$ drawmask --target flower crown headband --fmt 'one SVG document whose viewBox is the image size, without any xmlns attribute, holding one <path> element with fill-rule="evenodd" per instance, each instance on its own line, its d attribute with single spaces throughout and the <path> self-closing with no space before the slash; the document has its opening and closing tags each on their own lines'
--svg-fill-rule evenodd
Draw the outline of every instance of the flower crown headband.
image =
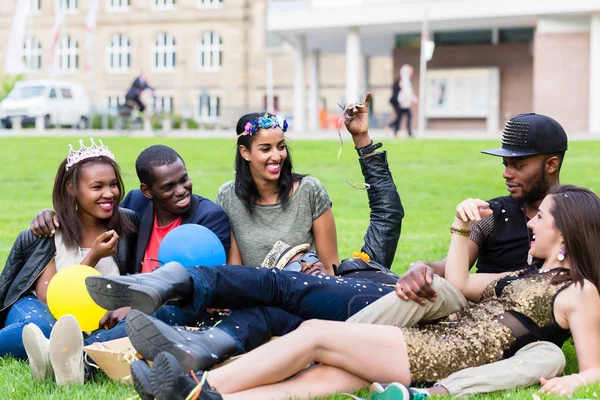
<svg viewBox="0 0 600 400">
<path fill-rule="evenodd" d="M 249 135 L 251 136 L 256 133 L 258 129 L 263 128 L 267 129 L 272 128 L 280 127 L 285 134 L 288 128 L 288 122 L 280 116 L 270 116 L 266 113 L 257 119 L 254 119 L 246 123 L 244 127 L 244 132 L 237 136 Z"/>
<path fill-rule="evenodd" d="M 99 146 L 95 143 L 94 138 L 90 138 L 91 142 L 91 146 L 87 147 L 83 144 L 83 140 L 79 140 L 80 149 L 76 151 L 74 150 L 72 145 L 69 143 L 69 154 L 67 158 L 66 170 L 68 171 L 69 168 L 85 159 L 102 156 L 106 156 L 112 160 L 116 160 L 115 159 L 114 155 L 103 142 L 99 140 L 100 145 Z"/>
</svg>

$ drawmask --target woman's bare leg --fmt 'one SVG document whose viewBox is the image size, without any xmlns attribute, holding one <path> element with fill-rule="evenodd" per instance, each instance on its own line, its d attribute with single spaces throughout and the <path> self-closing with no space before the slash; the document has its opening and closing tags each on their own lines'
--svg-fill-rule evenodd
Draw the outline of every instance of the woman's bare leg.
<svg viewBox="0 0 600 400">
<path fill-rule="evenodd" d="M 256 349 L 230 364 L 209 372 L 207 378 L 208 382 L 222 394 L 229 394 L 282 381 L 303 370 L 312 361 L 339 368 L 368 382 L 380 381 L 387 382 L 396 381 L 408 384 L 410 380 L 409 364 L 405 341 L 400 329 L 388 326 L 361 324 L 349 324 L 341 322 L 312 320 L 305 322 L 295 331 Z"/>
<path fill-rule="evenodd" d="M 320 365 L 302 372 L 293 377 L 285 381 L 255 388 L 233 394 L 222 395 L 224 400 L 269 400 L 306 399 L 331 395 L 337 392 L 350 392 L 358 390 L 370 384 L 370 383 L 350 373 L 338 368 L 324 365 Z"/>
</svg>

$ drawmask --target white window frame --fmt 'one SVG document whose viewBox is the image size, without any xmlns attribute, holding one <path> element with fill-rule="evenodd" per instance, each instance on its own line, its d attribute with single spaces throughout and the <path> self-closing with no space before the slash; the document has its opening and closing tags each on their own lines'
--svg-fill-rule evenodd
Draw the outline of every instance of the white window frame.
<svg viewBox="0 0 600 400">
<path fill-rule="evenodd" d="M 108 96 L 106 99 L 106 106 L 107 110 L 112 111 L 117 111 L 118 104 L 119 105 L 124 105 L 126 101 L 125 96 L 122 96 L 114 95 L 112 96 Z"/>
<path fill-rule="evenodd" d="M 217 121 L 221 118 L 222 112 L 222 105 L 221 96 L 213 94 L 202 93 L 198 98 L 198 106 L 196 110 L 198 118 L 200 122 L 213 122 Z"/>
<path fill-rule="evenodd" d="M 106 10 L 110 12 L 125 12 L 129 11 L 131 0 L 106 0 Z"/>
<path fill-rule="evenodd" d="M 198 42 L 197 49 L 197 71 L 218 71 L 222 67 L 223 51 L 222 39 L 220 35 L 213 31 L 209 31 L 204 33 Z"/>
<path fill-rule="evenodd" d="M 171 71 L 175 70 L 177 58 L 176 51 L 177 50 L 175 37 L 165 32 L 161 32 L 157 36 L 154 41 L 151 52 L 152 64 L 153 69 L 157 71 Z"/>
<path fill-rule="evenodd" d="M 60 6 L 63 11 L 67 13 L 75 13 L 79 12 L 79 0 L 60 0 Z"/>
<path fill-rule="evenodd" d="M 176 0 L 150 0 L 151 2 L 151 7 L 153 10 L 157 10 L 161 11 L 166 10 L 172 10 L 176 8 Z"/>
<path fill-rule="evenodd" d="M 27 70 L 31 72 L 36 71 L 40 71 L 42 63 L 42 55 L 41 42 L 32 36 L 29 36 L 24 39 L 23 56 L 24 61 Z"/>
<path fill-rule="evenodd" d="M 107 46 L 107 57 L 106 62 L 108 72 L 117 73 L 129 71 L 131 64 L 131 42 L 126 34 L 117 34 L 112 36 Z"/>
<path fill-rule="evenodd" d="M 222 0 L 197 0 L 197 7 L 200 8 L 220 8 L 224 6 L 224 1 Z"/>
<path fill-rule="evenodd" d="M 35 15 L 35 14 L 39 14 L 41 11 L 41 0 L 29 0 L 25 3 L 26 5 L 27 11 Z M 16 0 L 17 4 L 20 0 Z"/>
<path fill-rule="evenodd" d="M 160 112 L 168 114 L 172 114 L 173 110 L 173 96 L 156 96 L 153 100 L 153 108 L 154 112 Z"/>
<path fill-rule="evenodd" d="M 58 69 L 63 72 L 74 72 L 78 70 L 79 66 L 79 45 L 77 41 L 73 37 L 66 35 L 60 38 L 57 45 L 56 50 L 56 57 L 58 64 Z"/>
</svg>

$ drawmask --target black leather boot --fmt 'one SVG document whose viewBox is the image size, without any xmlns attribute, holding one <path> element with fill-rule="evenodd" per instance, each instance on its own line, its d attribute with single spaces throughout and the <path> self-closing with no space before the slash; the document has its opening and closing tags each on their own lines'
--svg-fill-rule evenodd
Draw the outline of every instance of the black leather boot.
<svg viewBox="0 0 600 400">
<path fill-rule="evenodd" d="M 198 383 L 202 381 L 203 371 L 189 371 L 196 376 L 196 379 L 182 370 L 175 357 L 168 353 L 164 352 L 157 355 L 153 363 L 151 375 L 151 383 L 153 392 L 157 400 L 185 400 L 189 395 L 198 393 L 197 400 L 222 400 L 222 396 L 215 390 L 211 388 L 206 380 L 201 387 Z"/>
<path fill-rule="evenodd" d="M 123 307 L 132 307 L 150 315 L 168 301 L 186 300 L 191 301 L 193 294 L 193 282 L 187 270 L 180 264 L 176 262 L 170 262 L 150 273 L 121 276 L 94 276 L 86 278 L 86 287 L 93 300 L 100 306 L 109 310 L 113 310 Z"/>
<path fill-rule="evenodd" d="M 151 369 L 149 365 L 143 360 L 135 360 L 130 366 L 131 375 L 134 385 L 136 391 L 142 400 L 154 400 L 154 396 L 152 391 L 150 378 L 151 376 Z"/>
<path fill-rule="evenodd" d="M 229 358 L 235 351 L 237 347 L 235 340 L 228 334 L 219 328 L 213 327 L 206 328 L 196 331 L 189 331 L 182 327 L 173 327 L 151 316 L 142 313 L 133 309 L 126 317 L 126 327 L 128 336 L 135 349 L 147 360 L 153 361 L 160 352 L 167 352 L 175 356 L 183 371 L 198 370 L 207 370 Z"/>
</svg>

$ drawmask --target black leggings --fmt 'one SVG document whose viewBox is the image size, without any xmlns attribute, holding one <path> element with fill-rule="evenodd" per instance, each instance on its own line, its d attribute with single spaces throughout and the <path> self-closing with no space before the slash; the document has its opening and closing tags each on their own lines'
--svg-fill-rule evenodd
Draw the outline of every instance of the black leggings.
<svg viewBox="0 0 600 400">
<path fill-rule="evenodd" d="M 401 122 L 403 113 L 407 115 L 407 124 L 408 136 L 412 136 L 411 122 L 412 120 L 412 113 L 410 108 L 402 108 L 398 105 L 399 106 L 394 106 L 396 113 L 396 119 L 392 121 L 389 125 L 394 131 L 394 135 L 396 135 L 400 129 Z"/>
</svg>

